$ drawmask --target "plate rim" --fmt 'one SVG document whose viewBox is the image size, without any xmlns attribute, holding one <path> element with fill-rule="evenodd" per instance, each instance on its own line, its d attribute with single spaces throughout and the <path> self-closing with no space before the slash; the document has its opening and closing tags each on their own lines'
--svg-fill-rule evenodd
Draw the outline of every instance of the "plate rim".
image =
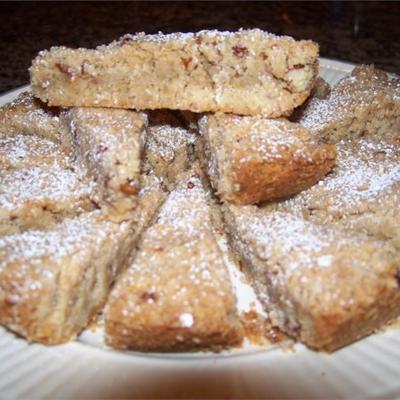
<svg viewBox="0 0 400 400">
<path fill-rule="evenodd" d="M 44 346 L 39 344 L 30 344 L 25 340 L 17 337 L 5 327 L 0 327 L 0 345 L 3 338 L 12 337 L 10 346 L 16 342 L 24 346 L 20 351 L 16 345 L 15 353 L 21 354 L 27 349 L 37 348 L 37 356 L 50 358 L 50 354 L 54 357 L 53 362 L 57 363 L 63 353 L 72 354 L 68 363 L 69 370 L 75 368 L 79 371 L 80 365 L 76 360 L 81 357 L 98 363 L 104 367 L 108 363 L 115 365 L 116 371 L 124 365 L 132 370 L 138 366 L 157 368 L 164 368 L 168 366 L 180 373 L 188 369 L 202 368 L 206 367 L 212 369 L 214 364 L 218 364 L 221 369 L 234 367 L 238 370 L 249 363 L 266 367 L 271 365 L 274 361 L 288 357 L 293 360 L 289 361 L 298 365 L 290 371 L 295 373 L 294 378 L 297 383 L 296 372 L 301 375 L 301 365 L 305 366 L 310 365 L 315 368 L 310 373 L 315 379 L 316 375 L 315 365 L 319 374 L 319 368 L 325 368 L 330 363 L 334 364 L 350 358 L 350 354 L 345 351 L 340 350 L 331 355 L 316 352 L 311 353 L 301 344 L 297 345 L 296 353 L 276 351 L 272 348 L 227 355 L 214 354 L 204 357 L 191 353 L 185 352 L 187 356 L 183 357 L 178 353 L 167 355 L 160 353 L 126 352 L 97 347 L 78 339 L 67 344 L 53 347 Z M 320 67 L 346 75 L 357 65 L 355 64 L 334 59 L 320 57 Z M 0 105 L 15 98 L 19 93 L 30 88 L 29 84 L 20 86 L 0 94 Z M 400 396 L 400 383 L 392 387 L 382 386 L 382 396 Z M 371 341 L 366 342 L 360 341 L 356 348 L 359 354 L 375 343 L 378 335 L 371 335 Z M 38 396 L 41 390 L 46 390 L 36 387 L 36 378 L 21 383 Z M 68 385 L 61 376 L 59 384 L 62 388 L 64 394 L 60 398 L 70 397 L 64 393 L 68 390 Z M 400 344 L 399 330 L 397 328 L 394 334 L 388 333 L 389 338 L 394 337 L 395 343 Z M 2 347 L 0 347 L 0 370 L 2 362 L 11 362 L 15 354 L 10 355 L 10 359 L 2 357 Z M 2 385 L 0 381 L 0 396 L 10 397 L 7 391 L 2 391 Z M 396 355 L 396 360 L 399 364 L 396 371 L 400 374 L 400 357 Z M 335 391 L 328 392 L 329 397 L 335 397 Z M 23 393 L 23 389 L 15 388 L 16 393 Z M 152 378 L 146 375 L 145 380 L 150 383 Z M 310 389 L 306 380 L 305 389 Z M 280 388 L 285 383 L 277 382 Z M 374 394 L 368 397 L 380 398 Z M 37 376 L 35 371 L 32 371 L 33 377 Z M 244 370 L 244 377 L 248 376 Z M 153 375 L 157 377 L 157 371 Z M 235 374 L 231 375 L 235 380 Z M 95 378 L 92 382 L 96 384 Z M 302 356 L 306 361 L 302 361 Z M 246 380 L 242 383 L 246 384 Z M 328 387 L 328 391 L 332 389 Z"/>
</svg>

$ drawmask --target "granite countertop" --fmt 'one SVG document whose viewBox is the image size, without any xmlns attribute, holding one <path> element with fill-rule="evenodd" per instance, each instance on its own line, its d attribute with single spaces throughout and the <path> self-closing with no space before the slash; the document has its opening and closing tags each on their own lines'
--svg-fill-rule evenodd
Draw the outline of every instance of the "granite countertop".
<svg viewBox="0 0 400 400">
<path fill-rule="evenodd" d="M 250 2 L 54 2 L 0 2 L 0 8 L 2 19 L 2 38 L 0 42 L 0 94 L 29 82 L 28 69 L 37 52 L 53 45 L 63 45 L 75 47 L 91 47 L 112 41 L 125 33 L 143 31 L 151 33 L 159 31 L 168 32 L 181 31 L 185 32 L 214 28 L 228 30 L 257 27 L 274 33 L 291 35 L 297 38 L 313 39 L 319 43 L 321 56 L 357 63 L 373 63 L 388 71 L 400 73 L 400 2 Z"/>
</svg>

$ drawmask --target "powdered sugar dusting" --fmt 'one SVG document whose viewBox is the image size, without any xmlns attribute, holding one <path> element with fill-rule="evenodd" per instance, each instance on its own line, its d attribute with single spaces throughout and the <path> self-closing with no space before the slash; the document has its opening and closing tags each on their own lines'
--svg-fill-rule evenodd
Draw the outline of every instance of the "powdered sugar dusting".
<svg viewBox="0 0 400 400">
<path fill-rule="evenodd" d="M 67 163 L 68 157 L 60 151 L 59 146 L 52 141 L 41 137 L 15 134 L 10 136 L 0 135 L 0 167 L 2 174 L 5 170 L 17 168 L 25 165 L 39 162 L 42 163 L 43 157 L 50 162 L 54 162 L 58 159 L 63 164 Z M 65 160 L 65 163 L 61 160 Z"/>
<path fill-rule="evenodd" d="M 314 208 L 336 213 L 357 212 L 361 209 L 367 209 L 370 202 L 382 203 L 387 195 L 394 195 L 400 191 L 400 151 L 395 143 L 382 141 L 378 142 L 366 139 L 360 139 L 356 141 L 341 141 L 338 145 L 337 163 L 332 172 L 317 184 L 277 207 L 300 212 L 302 208 Z"/>
<path fill-rule="evenodd" d="M 96 238 L 99 240 L 107 236 L 106 230 L 99 229 L 99 211 L 94 211 L 91 213 L 87 213 L 75 218 L 67 219 L 53 229 L 44 231 L 38 230 L 31 230 L 19 234 L 9 235 L 0 238 L 0 271 L 11 263 L 16 262 L 21 263 L 19 267 L 29 269 L 31 265 L 35 265 L 48 271 L 52 266 L 50 259 L 62 262 L 62 257 L 70 257 L 88 246 L 91 240 Z"/>
<path fill-rule="evenodd" d="M 58 133 L 59 126 L 58 109 L 51 109 L 34 97 L 31 92 L 23 92 L 13 101 L 3 107 L 1 111 L 0 132 L 7 134 L 12 133 L 34 134 L 42 137 L 46 137 L 57 142 L 60 140 Z"/>
<path fill-rule="evenodd" d="M 68 156 L 59 150 L 58 146 L 46 139 L 32 136 L 15 135 L 13 136 L 0 138 L 0 145 L 2 145 L 0 152 L 2 170 L 0 174 L 0 209 L 3 213 L 7 210 L 13 212 L 14 216 L 24 207 L 40 206 L 49 211 L 59 211 L 63 209 L 72 209 L 85 202 L 90 203 L 90 199 L 94 194 L 97 185 L 86 177 L 86 170 L 78 165 L 74 165 Z"/>
<path fill-rule="evenodd" d="M 169 126 L 171 125 L 161 125 L 157 126 L 149 127 L 149 133 L 147 136 L 146 146 L 149 151 L 159 154 L 161 158 L 167 162 L 171 162 L 175 157 L 178 150 L 187 146 L 195 143 L 196 137 L 184 128 Z"/>
<path fill-rule="evenodd" d="M 372 113 L 381 119 L 387 117 L 392 118 L 394 122 L 400 110 L 400 79 L 389 78 L 385 72 L 375 70 L 373 66 L 361 66 L 354 69 L 351 76 L 343 78 L 332 90 L 330 95 L 325 99 L 314 98 L 309 101 L 299 121 L 304 126 L 314 131 L 321 131 L 328 127 L 331 130 L 337 130 L 341 132 L 342 137 L 348 137 L 349 133 L 352 133 L 354 137 L 360 135 L 370 128 L 364 123 L 371 118 L 369 113 Z M 332 132 L 327 131 L 326 134 L 332 134 Z M 382 115 L 377 115 L 378 111 Z"/>
<path fill-rule="evenodd" d="M 243 233 L 249 242 L 254 243 L 257 247 L 254 249 L 261 258 L 267 260 L 277 255 L 282 259 L 286 258 L 289 262 L 285 263 L 285 273 L 288 273 L 299 268 L 310 267 L 314 265 L 313 258 L 317 255 L 325 255 L 325 262 L 319 266 L 328 268 L 331 264 L 330 252 L 330 247 L 337 239 L 327 231 L 320 229 L 316 226 L 302 219 L 283 212 L 246 212 L 241 214 L 239 209 L 236 209 L 236 222 L 239 227 L 239 231 Z M 294 252 L 297 257 L 290 257 Z M 328 254 L 324 254 L 324 250 L 328 250 Z"/>
<path fill-rule="evenodd" d="M 198 38 L 211 39 L 227 37 L 234 37 L 240 35 L 256 35 L 261 36 L 264 40 L 269 39 L 276 39 L 283 38 L 287 40 L 293 41 L 294 39 L 288 36 L 279 36 L 257 29 L 247 30 L 241 29 L 236 32 L 209 30 L 203 30 L 196 33 L 180 33 L 180 32 L 168 34 L 164 34 L 161 32 L 151 35 L 141 32 L 134 35 L 130 34 L 126 34 L 119 39 L 106 46 L 99 46 L 97 50 L 104 50 L 108 48 L 112 48 L 117 46 L 121 46 L 121 44 L 128 44 L 132 42 L 149 42 L 164 43 L 181 41 L 186 42 Z"/>
<path fill-rule="evenodd" d="M 195 338 L 203 340 L 202 336 L 208 333 L 203 331 L 206 326 L 215 326 L 214 335 L 221 334 L 230 327 L 229 315 L 235 311 L 235 300 L 233 295 L 228 271 L 214 235 L 212 225 L 209 194 L 202 184 L 200 177 L 192 171 L 180 177 L 178 186 L 169 196 L 160 210 L 157 220 L 145 233 L 136 258 L 114 290 L 106 314 L 112 319 L 118 318 L 132 329 L 144 330 L 139 342 L 147 340 L 151 343 L 155 328 L 178 333 L 177 342 L 188 341 L 196 346 Z M 126 337 L 127 342 L 135 347 L 135 337 Z M 192 332 L 186 336 L 185 330 Z"/>
</svg>

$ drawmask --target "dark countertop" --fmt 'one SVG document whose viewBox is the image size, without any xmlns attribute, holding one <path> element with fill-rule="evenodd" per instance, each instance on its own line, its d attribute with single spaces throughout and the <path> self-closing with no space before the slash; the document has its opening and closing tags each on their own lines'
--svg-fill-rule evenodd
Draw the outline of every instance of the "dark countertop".
<svg viewBox="0 0 400 400">
<path fill-rule="evenodd" d="M 91 47 L 112 41 L 125 33 L 133 33 L 138 31 L 155 32 L 193 31 L 213 28 L 229 30 L 256 27 L 279 34 L 287 34 L 299 38 L 312 39 L 320 43 L 320 56 L 358 63 L 373 63 L 388 71 L 400 73 L 400 2 L 252 2 L 126 2 L 0 2 L 0 9 L 2 20 L 2 37 L 0 41 L 0 93 L 4 92 L 29 82 L 28 68 L 32 59 L 39 50 L 48 48 L 53 45 L 63 45 L 75 47 Z"/>
</svg>

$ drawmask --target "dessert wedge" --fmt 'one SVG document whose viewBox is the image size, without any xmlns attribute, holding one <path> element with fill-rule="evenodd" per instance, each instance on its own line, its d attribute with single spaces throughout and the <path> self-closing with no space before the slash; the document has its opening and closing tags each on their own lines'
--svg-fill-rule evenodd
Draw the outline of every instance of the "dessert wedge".
<svg viewBox="0 0 400 400">
<path fill-rule="evenodd" d="M 296 41 L 291 37 L 273 35 L 257 29 L 232 32 L 204 31 L 196 33 L 182 33 L 150 35 L 141 34 L 124 36 L 119 40 L 92 50 L 54 47 L 47 51 L 43 51 L 34 59 L 30 69 L 32 90 L 36 96 L 50 105 L 67 107 L 74 106 L 126 108 L 139 110 L 168 108 L 198 112 L 217 111 L 248 115 L 262 115 L 266 117 L 277 117 L 288 114 L 308 97 L 318 72 L 318 45 L 311 41 Z"/>
<path fill-rule="evenodd" d="M 152 176 L 143 176 L 143 188 L 139 194 L 138 206 L 131 212 L 129 221 L 117 223 L 105 218 L 101 210 L 84 213 L 74 218 L 67 219 L 50 229 L 44 230 L 32 230 L 0 238 L 0 323 L 31 341 L 49 344 L 58 344 L 74 339 L 100 311 L 109 294 L 110 286 L 125 266 L 140 233 L 150 221 L 166 195 L 159 189 L 159 181 Z"/>
<path fill-rule="evenodd" d="M 371 66 L 362 65 L 354 68 L 350 76 L 344 78 L 333 87 L 330 94 L 325 98 L 316 97 L 310 100 L 298 120 L 299 123 L 308 128 L 316 135 L 326 141 L 335 143 L 342 139 L 350 139 L 358 137 L 375 135 L 380 137 L 387 136 L 397 137 L 400 129 L 400 77 L 393 77 Z"/>
<path fill-rule="evenodd" d="M 59 143 L 59 109 L 49 107 L 34 97 L 31 92 L 27 91 L 22 93 L 13 101 L 0 108 L 0 132 L 8 135 L 17 134 L 34 135 L 46 138 Z"/>
<path fill-rule="evenodd" d="M 311 186 L 324 176 L 332 167 L 335 161 L 336 150 L 333 145 L 320 143 L 308 130 L 297 124 L 281 119 L 276 120 L 253 117 L 243 117 L 225 114 L 217 114 L 201 117 L 199 124 L 199 129 L 203 139 L 203 145 L 198 158 L 203 159 L 213 187 L 222 200 L 238 204 L 251 204 L 281 198 L 294 194 Z"/>
<path fill-rule="evenodd" d="M 362 138 L 357 140 L 343 140 L 337 144 L 338 152 L 337 163 L 330 174 L 317 184 L 290 199 L 271 206 L 282 211 L 287 211 L 321 223 L 337 223 L 343 226 L 373 235 L 379 238 L 391 240 L 395 244 L 400 247 L 400 236 L 398 228 L 400 224 L 400 147 L 396 141 L 386 139 L 374 140 L 370 138 Z"/>
<path fill-rule="evenodd" d="M 153 171 L 154 174 L 165 179 L 169 186 L 174 184 L 178 174 L 189 169 L 194 160 L 194 146 L 198 136 L 184 128 L 180 120 L 175 114 L 168 110 L 158 110 L 149 113 L 149 125 L 146 136 L 145 155 L 143 162 L 143 167 L 144 171 Z"/>
<path fill-rule="evenodd" d="M 213 215 L 210 194 L 204 187 L 195 168 L 179 176 L 177 187 L 171 193 L 162 207 L 155 222 L 144 234 L 136 257 L 113 289 L 105 311 L 106 343 L 112 347 L 127 348 L 144 351 L 166 351 L 206 349 L 218 350 L 239 343 L 242 338 L 242 331 L 236 313 L 236 299 L 231 286 L 228 270 L 223 260 L 212 225 Z"/>
<path fill-rule="evenodd" d="M 317 224 L 288 213 L 259 208 L 255 206 L 237 206 L 224 204 L 224 214 L 227 228 L 230 234 L 233 247 L 243 261 L 245 270 L 253 284 L 260 299 L 274 324 L 309 347 L 320 350 L 332 351 L 350 343 L 372 332 L 400 314 L 400 297 L 399 282 L 400 260 L 399 252 L 386 242 L 373 239 L 367 236 L 336 227 Z"/>
<path fill-rule="evenodd" d="M 78 160 L 84 163 L 99 186 L 102 199 L 108 205 L 115 216 L 122 219 L 126 217 L 130 210 L 136 206 L 140 185 L 141 156 L 144 144 L 144 136 L 147 123 L 147 115 L 128 110 L 124 110 L 92 108 L 73 108 L 63 113 L 61 118 L 64 130 L 68 131 L 72 145 L 72 149 Z"/>
<path fill-rule="evenodd" d="M 18 232 L 27 229 L 45 229 L 50 228 L 66 217 L 71 217 L 96 208 L 97 185 L 88 178 L 86 169 L 72 162 L 69 156 L 55 143 L 42 137 L 21 135 L 16 134 L 11 136 L 0 136 L 0 234 Z"/>
</svg>

